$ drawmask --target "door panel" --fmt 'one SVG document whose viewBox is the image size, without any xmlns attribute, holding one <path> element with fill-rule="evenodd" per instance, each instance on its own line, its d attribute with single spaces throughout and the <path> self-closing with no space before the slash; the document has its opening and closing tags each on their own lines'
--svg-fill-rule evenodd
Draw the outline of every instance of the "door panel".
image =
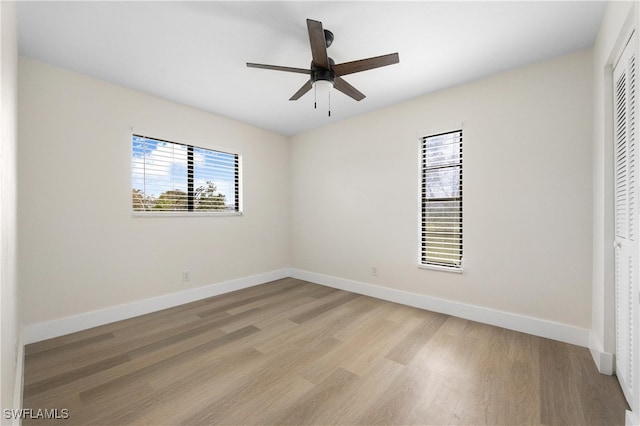
<svg viewBox="0 0 640 426">
<path fill-rule="evenodd" d="M 615 266 L 616 340 L 616 374 L 629 404 L 633 411 L 638 410 L 638 374 L 635 360 L 638 355 L 638 313 L 639 301 L 637 268 L 639 264 L 638 257 L 639 252 L 637 238 L 638 210 L 637 169 L 638 161 L 637 132 L 637 121 L 636 66 L 635 49 L 636 37 L 634 33 L 613 71 L 614 95 L 614 173 L 615 197 L 614 204 L 615 236 L 614 248 Z"/>
</svg>

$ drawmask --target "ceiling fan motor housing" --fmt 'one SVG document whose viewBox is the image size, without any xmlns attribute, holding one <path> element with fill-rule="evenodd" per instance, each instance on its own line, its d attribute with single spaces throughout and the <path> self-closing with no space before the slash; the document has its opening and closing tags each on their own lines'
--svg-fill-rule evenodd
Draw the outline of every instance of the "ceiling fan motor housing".
<svg viewBox="0 0 640 426">
<path fill-rule="evenodd" d="M 333 85 L 335 81 L 335 72 L 331 69 L 335 63 L 332 58 L 328 58 L 329 64 L 329 69 L 324 69 L 326 68 L 316 66 L 312 61 L 311 66 L 311 72 L 310 79 L 312 83 L 320 80 L 324 80 L 329 82 Z"/>
</svg>

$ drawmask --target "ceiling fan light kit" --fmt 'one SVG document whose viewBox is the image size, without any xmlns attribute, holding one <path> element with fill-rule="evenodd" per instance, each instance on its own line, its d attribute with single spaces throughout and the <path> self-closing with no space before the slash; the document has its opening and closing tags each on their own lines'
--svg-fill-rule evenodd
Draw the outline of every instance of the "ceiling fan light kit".
<svg viewBox="0 0 640 426">
<path fill-rule="evenodd" d="M 399 63 L 399 53 L 390 54 L 338 64 L 328 57 L 327 50 L 334 40 L 334 36 L 331 31 L 323 29 L 322 23 L 318 21 L 307 19 L 307 25 L 312 55 L 312 60 L 310 69 L 297 68 L 253 63 L 247 63 L 248 67 L 307 74 L 311 77 L 289 100 L 297 100 L 314 87 L 316 95 L 320 85 L 329 90 L 329 100 L 331 87 L 358 101 L 363 100 L 366 96 L 344 80 L 341 76 Z M 331 112 L 329 106 L 329 117 Z M 314 103 L 316 108 L 318 103 Z"/>
</svg>

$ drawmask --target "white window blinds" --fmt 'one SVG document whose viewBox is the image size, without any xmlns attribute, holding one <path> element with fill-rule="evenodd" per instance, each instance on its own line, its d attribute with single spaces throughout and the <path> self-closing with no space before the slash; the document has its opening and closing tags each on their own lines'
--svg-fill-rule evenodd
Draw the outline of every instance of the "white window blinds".
<svg viewBox="0 0 640 426">
<path fill-rule="evenodd" d="M 132 138 L 132 206 L 134 212 L 179 212 L 212 213 L 239 212 L 239 155 L 192 146 L 134 134 Z"/>
<path fill-rule="evenodd" d="M 421 264 L 456 269 L 462 269 L 463 229 L 462 212 L 462 129 L 450 132 L 424 137 L 422 141 L 422 218 L 421 241 Z"/>
</svg>

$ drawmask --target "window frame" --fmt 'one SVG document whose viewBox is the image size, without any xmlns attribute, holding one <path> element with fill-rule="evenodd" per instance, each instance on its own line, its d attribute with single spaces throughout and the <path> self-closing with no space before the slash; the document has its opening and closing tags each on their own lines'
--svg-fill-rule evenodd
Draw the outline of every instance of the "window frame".
<svg viewBox="0 0 640 426">
<path fill-rule="evenodd" d="M 193 159 L 193 154 L 194 150 L 201 150 L 218 153 L 227 154 L 235 156 L 235 168 L 234 191 L 233 195 L 235 204 L 235 209 L 231 210 L 226 209 L 222 210 L 199 210 L 193 209 L 193 195 L 189 196 L 187 200 L 187 206 L 193 210 L 172 210 L 168 211 L 156 210 L 134 210 L 133 204 L 129 204 L 133 217 L 204 217 L 243 216 L 242 165 L 242 155 L 240 152 L 226 148 L 214 147 L 207 147 L 184 138 L 172 136 L 160 135 L 155 132 L 150 132 L 132 128 L 129 135 L 129 140 L 130 154 L 129 158 L 130 168 L 130 191 L 134 191 L 134 137 L 150 139 L 160 142 L 187 147 L 187 176 L 186 185 L 187 193 L 195 194 L 195 190 L 193 182 L 194 167 L 193 163 L 189 164 L 188 161 Z"/>
<path fill-rule="evenodd" d="M 420 154 L 419 158 L 420 164 L 420 207 L 418 257 L 418 267 L 421 269 L 436 270 L 457 273 L 462 273 L 464 269 L 464 218 L 463 209 L 464 205 L 463 188 L 463 174 L 464 170 L 463 159 L 463 126 L 459 124 L 435 131 L 430 131 L 422 132 L 418 135 Z M 460 227 L 459 248 L 460 258 L 459 263 L 450 265 L 439 263 L 426 261 L 426 244 L 425 237 L 426 229 L 425 225 L 426 221 L 426 213 L 425 204 L 428 198 L 425 193 L 426 191 L 426 160 L 425 143 L 427 139 L 457 133 L 458 135 L 460 144 L 459 153 L 459 161 L 448 165 L 441 165 L 432 169 L 442 169 L 448 167 L 460 167 L 458 187 L 459 197 L 431 197 L 432 200 L 449 201 L 455 201 L 459 202 Z"/>
</svg>

